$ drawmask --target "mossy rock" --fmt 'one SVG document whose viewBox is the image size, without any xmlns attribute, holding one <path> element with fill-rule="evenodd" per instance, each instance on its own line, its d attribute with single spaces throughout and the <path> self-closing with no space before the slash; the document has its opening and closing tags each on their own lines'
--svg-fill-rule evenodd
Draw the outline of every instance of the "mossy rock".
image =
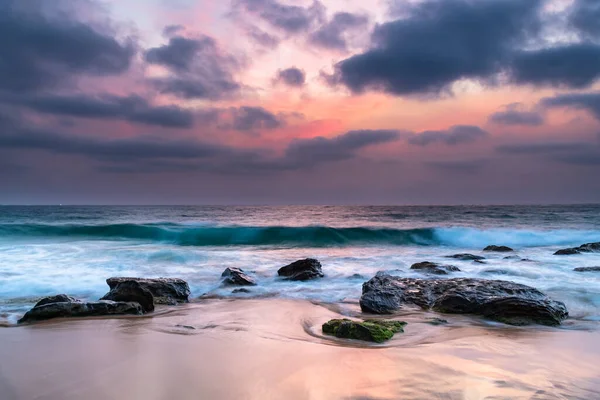
<svg viewBox="0 0 600 400">
<path fill-rule="evenodd" d="M 403 332 L 403 328 L 407 323 L 402 321 L 382 320 L 367 320 L 363 322 L 348 320 L 350 319 L 333 319 L 323 324 L 322 328 L 323 334 L 332 335 L 341 338 L 367 341 L 379 343 L 385 342 L 393 337 L 395 333 Z"/>
</svg>

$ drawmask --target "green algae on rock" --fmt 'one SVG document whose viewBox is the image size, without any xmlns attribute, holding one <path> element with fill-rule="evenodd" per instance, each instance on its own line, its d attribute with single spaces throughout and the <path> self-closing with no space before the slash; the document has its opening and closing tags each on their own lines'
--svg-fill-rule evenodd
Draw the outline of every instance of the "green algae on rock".
<svg viewBox="0 0 600 400">
<path fill-rule="evenodd" d="M 381 343 L 392 338 L 395 333 L 403 332 L 403 328 L 407 323 L 402 321 L 382 320 L 367 320 L 363 322 L 348 320 L 350 319 L 334 319 L 327 322 L 322 325 L 322 330 L 324 334 L 331 335 L 341 338 L 368 341 Z"/>
</svg>

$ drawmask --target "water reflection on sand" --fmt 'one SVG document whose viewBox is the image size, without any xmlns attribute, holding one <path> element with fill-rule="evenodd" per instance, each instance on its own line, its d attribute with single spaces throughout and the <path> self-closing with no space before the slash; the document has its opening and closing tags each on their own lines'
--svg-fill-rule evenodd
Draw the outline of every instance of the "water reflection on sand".
<svg viewBox="0 0 600 400">
<path fill-rule="evenodd" d="M 2 400 L 25 399 L 145 399 L 434 399 L 527 399 L 600 399 L 600 374 L 597 367 L 600 360 L 599 333 L 584 326 L 577 329 L 537 328 L 512 328 L 458 316 L 447 317 L 449 325 L 433 326 L 425 323 L 426 314 L 413 312 L 401 316 L 408 324 L 405 332 L 381 347 L 331 339 L 320 334 L 321 323 L 342 313 L 351 316 L 359 315 L 357 306 L 350 304 L 322 306 L 308 302 L 271 299 L 247 300 L 224 300 L 214 299 L 157 313 L 155 317 L 62 321 L 0 330 L 0 396 Z"/>
</svg>

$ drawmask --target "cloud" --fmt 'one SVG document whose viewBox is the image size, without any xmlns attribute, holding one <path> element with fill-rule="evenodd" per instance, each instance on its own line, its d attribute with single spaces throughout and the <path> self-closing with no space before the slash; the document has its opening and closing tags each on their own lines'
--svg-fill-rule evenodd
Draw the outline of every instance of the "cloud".
<svg viewBox="0 0 600 400">
<path fill-rule="evenodd" d="M 229 110 L 232 120 L 232 127 L 237 130 L 242 131 L 269 130 L 279 128 L 285 125 L 284 117 L 276 115 L 261 107 L 242 106 L 238 108 L 232 108 Z"/>
<path fill-rule="evenodd" d="M 118 119 L 170 128 L 191 128 L 194 123 L 194 112 L 175 106 L 151 106 L 146 99 L 136 95 L 132 95 L 123 97 L 106 94 L 96 95 L 78 94 L 76 95 L 41 95 L 21 97 L 14 96 L 4 100 L 23 106 L 40 113 L 63 116 L 98 119 Z"/>
<path fill-rule="evenodd" d="M 306 75 L 304 71 L 300 69 L 295 67 L 291 67 L 283 70 L 279 70 L 277 76 L 276 80 L 284 83 L 290 86 L 296 87 L 300 87 L 304 85 L 306 79 Z"/>
<path fill-rule="evenodd" d="M 513 125 L 536 126 L 541 126 L 544 122 L 544 116 L 540 113 L 536 111 L 525 111 L 520 103 L 514 103 L 506 106 L 505 110 L 494 113 L 488 118 L 489 122 L 500 125 L 505 125 L 509 126 Z"/>
<path fill-rule="evenodd" d="M 572 93 L 562 94 L 542 99 L 540 104 L 545 107 L 567 107 L 585 110 L 591 113 L 600 121 L 600 92 L 592 92 L 590 93 Z"/>
<path fill-rule="evenodd" d="M 39 1 L 4 0 L 0 4 L 0 37 L 4 38 L 0 43 L 0 89 L 13 92 L 33 91 L 52 88 L 69 81 L 78 75 L 103 76 L 120 74 L 129 69 L 135 49 L 132 41 L 128 39 L 121 43 L 108 31 L 101 31 L 72 17 L 75 13 L 66 12 L 59 7 L 65 2 L 43 2 L 43 8 Z M 53 13 L 42 11 L 56 8 Z"/>
<path fill-rule="evenodd" d="M 434 143 L 443 143 L 449 145 L 458 145 L 473 142 L 489 135 L 488 132 L 476 126 L 464 125 L 455 125 L 446 130 L 436 131 L 426 131 L 408 137 L 408 141 L 410 144 L 422 146 L 427 146 Z"/>
<path fill-rule="evenodd" d="M 451 93 L 453 83 L 466 79 L 493 85 L 504 82 L 526 85 L 577 88 L 589 87 L 600 78 L 600 44 L 589 41 L 582 41 L 548 45 L 553 42 L 543 35 L 548 31 L 540 28 L 550 24 L 552 19 L 542 12 L 543 0 L 489 0 L 485 1 L 465 0 L 427 0 L 410 5 L 404 5 L 405 12 L 400 18 L 377 26 L 373 33 L 369 49 L 339 62 L 334 66 L 335 72 L 329 79 L 331 84 L 347 86 L 354 94 L 370 90 L 386 92 L 397 96 L 417 94 L 437 95 Z M 565 31 L 563 36 L 573 32 Z"/>
<path fill-rule="evenodd" d="M 4 133 L 0 135 L 0 148 L 15 148 L 44 150 L 61 154 L 73 154 L 82 155 L 101 160 L 135 162 L 141 159 L 190 159 L 207 158 L 231 154 L 231 150 L 225 147 L 189 140 L 162 140 L 150 137 L 143 137 L 123 139 L 108 139 L 78 135 L 69 135 L 51 131 L 40 130 L 39 128 L 22 128 L 12 133 Z"/>
<path fill-rule="evenodd" d="M 527 156 L 541 156 L 553 162 L 558 162 L 566 164 L 584 166 L 593 166 L 600 165 L 600 143 L 570 142 L 565 142 L 561 143 L 535 143 L 513 144 L 497 146 L 495 150 L 500 153 Z"/>
<path fill-rule="evenodd" d="M 301 163 L 305 165 L 316 163 L 348 159 L 354 157 L 357 151 L 363 148 L 378 144 L 387 143 L 395 141 L 400 137 L 399 132 L 395 130 L 354 130 L 332 138 L 319 137 L 308 139 L 297 139 L 292 142 L 287 149 L 285 155 L 287 161 L 292 164 Z"/>
<path fill-rule="evenodd" d="M 572 4 L 570 19 L 570 24 L 575 28 L 586 38 L 598 40 L 600 37 L 600 3 L 596 0 L 577 0 Z"/>
<path fill-rule="evenodd" d="M 325 10 L 324 6 L 318 1 L 314 1 L 310 6 L 304 7 L 293 5 L 287 5 L 274 0 L 237 0 L 234 4 L 234 8 L 241 9 L 258 17 L 272 26 L 289 34 L 296 34 L 305 32 L 311 29 L 317 24 L 323 21 Z"/>
<path fill-rule="evenodd" d="M 368 18 L 366 15 L 343 12 L 339 12 L 334 14 L 331 20 L 321 26 L 318 30 L 311 34 L 309 41 L 318 46 L 329 49 L 333 49 L 342 51 L 346 51 L 348 46 L 347 41 L 347 37 L 350 32 L 354 32 L 364 30 L 368 23 Z"/>
<path fill-rule="evenodd" d="M 524 154 L 528 155 L 537 154 L 542 154 L 583 151 L 591 145 L 588 143 L 580 143 L 566 142 L 564 143 L 535 143 L 515 144 L 501 145 L 496 147 L 496 151 L 501 153 L 518 154 Z"/>
<path fill-rule="evenodd" d="M 543 86 L 562 86 L 572 88 L 584 88 L 595 82 L 600 76 L 600 46 L 589 43 L 578 43 L 537 50 L 520 52 L 516 53 L 512 66 L 512 78 L 515 82 Z"/>
<path fill-rule="evenodd" d="M 461 79 L 490 80 L 510 58 L 512 48 L 526 40 L 538 27 L 538 8 L 542 1 L 501 0 L 480 1 L 458 0 L 439 0 L 422 2 L 408 7 L 407 16 L 396 20 L 379 25 L 375 28 L 370 49 L 339 62 L 335 67 L 335 81 L 346 86 L 355 93 L 371 90 L 383 91 L 396 95 L 423 93 L 438 93 L 449 90 L 451 84 Z"/>
<path fill-rule="evenodd" d="M 198 38 L 188 38 L 180 36 L 172 36 L 167 44 L 149 49 L 145 52 L 145 60 L 149 63 L 163 66 L 170 71 L 170 76 L 150 80 L 160 92 L 173 95 L 187 99 L 207 99 L 216 100 L 231 96 L 240 90 L 241 85 L 235 81 L 233 74 L 240 68 L 240 62 L 234 57 L 221 51 L 212 37 L 202 36 Z"/>
<path fill-rule="evenodd" d="M 252 39 L 259 44 L 265 47 L 270 48 L 274 48 L 278 46 L 281 40 L 276 36 L 266 32 L 262 30 L 255 26 L 248 26 L 246 29 L 246 34 Z"/>
</svg>

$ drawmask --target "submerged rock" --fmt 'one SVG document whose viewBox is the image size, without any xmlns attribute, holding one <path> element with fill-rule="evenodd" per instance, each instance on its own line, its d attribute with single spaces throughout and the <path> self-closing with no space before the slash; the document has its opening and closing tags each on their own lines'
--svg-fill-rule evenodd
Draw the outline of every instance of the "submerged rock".
<svg viewBox="0 0 600 400">
<path fill-rule="evenodd" d="M 237 288 L 239 289 L 235 289 L 230 293 L 234 294 L 243 293 L 251 293 L 251 291 L 247 289 L 243 288 Z"/>
<path fill-rule="evenodd" d="M 449 324 L 448 323 L 448 321 L 444 319 L 438 318 L 429 318 L 427 321 L 428 324 L 436 326 Z"/>
<path fill-rule="evenodd" d="M 381 343 L 392 338 L 395 333 L 402 332 L 406 322 L 399 321 L 371 320 L 367 320 L 363 322 L 348 320 L 350 319 L 334 319 L 327 322 L 322 325 L 322 330 L 324 334 L 331 335 L 341 338 L 367 341 Z"/>
<path fill-rule="evenodd" d="M 45 297 L 39 300 L 34 306 L 34 308 L 48 304 L 62 302 L 81 302 L 80 300 L 68 295 L 64 294 L 60 294 L 58 295 Z"/>
<path fill-rule="evenodd" d="M 462 254 L 457 254 L 446 256 L 448 258 L 452 258 L 464 261 L 478 261 L 486 259 L 484 258 L 486 257 L 471 254 L 467 253 L 460 253 Z"/>
<path fill-rule="evenodd" d="M 234 267 L 227 267 L 221 276 L 225 285 L 251 286 L 257 285 L 254 279 L 246 274 L 242 269 Z"/>
<path fill-rule="evenodd" d="M 483 251 L 492 252 L 510 252 L 514 251 L 513 249 L 507 246 L 501 246 L 493 245 L 489 245 L 483 249 Z"/>
<path fill-rule="evenodd" d="M 118 283 L 104 296 L 99 300 L 109 300 L 117 302 L 135 302 L 140 304 L 144 312 L 150 312 L 154 311 L 154 298 L 151 292 L 141 284 L 139 282 L 131 280 L 132 281 L 125 281 Z"/>
<path fill-rule="evenodd" d="M 299 260 L 281 268 L 278 271 L 278 275 L 290 280 L 299 281 L 303 281 L 317 278 L 324 277 L 321 267 L 321 263 L 317 259 L 307 258 L 308 259 Z"/>
<path fill-rule="evenodd" d="M 125 277 L 113 277 L 106 280 L 111 290 L 121 283 L 133 281 L 139 283 L 142 287 L 150 292 L 154 298 L 154 304 L 160 304 L 175 305 L 179 303 L 187 303 L 190 292 L 187 282 L 181 279 L 175 278 L 156 278 L 152 279 Z"/>
<path fill-rule="evenodd" d="M 406 305 L 415 305 L 424 309 L 445 313 L 466 314 L 474 314 L 510 324 L 519 325 L 534 323 L 545 325 L 557 325 L 569 315 L 563 302 L 553 301 L 537 289 L 508 281 L 462 278 L 446 279 L 421 279 L 393 277 L 388 275 L 377 275 L 363 285 L 360 307 L 365 312 L 380 314 L 389 314 L 397 311 Z"/>
<path fill-rule="evenodd" d="M 413 270 L 418 270 L 426 273 L 438 275 L 446 275 L 450 272 L 456 272 L 461 270 L 455 266 L 449 265 L 442 265 L 427 261 L 414 264 L 409 268 Z"/>
<path fill-rule="evenodd" d="M 579 267 L 574 269 L 575 272 L 600 272 L 600 266 L 595 266 L 597 267 Z"/>
<path fill-rule="evenodd" d="M 585 253 L 596 252 L 600 252 L 600 242 L 590 243 L 584 244 L 578 247 L 562 249 L 555 252 L 554 255 L 571 255 Z"/>
<path fill-rule="evenodd" d="M 139 315 L 144 313 L 139 303 L 133 302 L 118 302 L 108 301 L 88 302 L 72 301 L 70 302 L 59 302 L 47 303 L 40 306 L 36 306 L 26 313 L 18 322 L 20 323 L 38 321 L 64 317 L 79 317 L 98 316 L 121 315 Z"/>
</svg>

